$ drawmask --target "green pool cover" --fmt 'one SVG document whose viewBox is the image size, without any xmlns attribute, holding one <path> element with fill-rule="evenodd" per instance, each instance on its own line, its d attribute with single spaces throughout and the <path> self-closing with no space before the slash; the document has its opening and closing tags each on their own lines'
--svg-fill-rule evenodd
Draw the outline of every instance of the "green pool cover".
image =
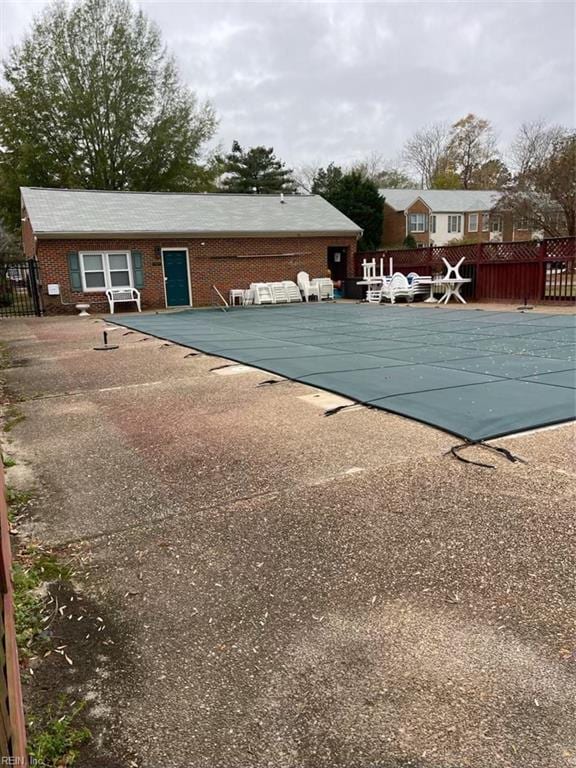
<svg viewBox="0 0 576 768">
<path fill-rule="evenodd" d="M 446 309 L 433 307 L 326 304 L 297 304 L 284 306 L 239 308 L 225 312 L 216 309 L 109 317 L 111 322 L 212 355 L 260 368 L 346 397 L 362 403 L 424 422 L 469 440 L 476 441 L 576 419 L 576 316 L 521 312 L 497 312 L 472 309 Z"/>
</svg>

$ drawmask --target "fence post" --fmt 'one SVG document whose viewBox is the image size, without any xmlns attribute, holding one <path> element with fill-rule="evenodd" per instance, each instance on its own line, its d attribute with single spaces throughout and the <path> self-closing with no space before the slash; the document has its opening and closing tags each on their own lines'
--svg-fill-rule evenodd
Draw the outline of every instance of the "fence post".
<svg viewBox="0 0 576 768">
<path fill-rule="evenodd" d="M 479 241 L 478 245 L 476 249 L 475 264 L 475 278 L 473 288 L 473 294 L 471 298 L 478 300 L 482 299 L 482 295 L 481 284 L 479 279 L 480 275 L 484 245 L 483 241 Z"/>
<path fill-rule="evenodd" d="M 537 300 L 542 300 L 545 298 L 546 284 L 546 267 L 547 245 L 546 239 L 543 239 L 539 244 L 538 262 L 539 264 L 538 287 L 538 293 Z"/>
</svg>

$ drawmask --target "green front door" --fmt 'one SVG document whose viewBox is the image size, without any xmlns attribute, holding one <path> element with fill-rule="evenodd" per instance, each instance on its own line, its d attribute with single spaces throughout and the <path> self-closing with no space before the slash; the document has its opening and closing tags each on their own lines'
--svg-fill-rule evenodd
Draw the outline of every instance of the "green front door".
<svg viewBox="0 0 576 768">
<path fill-rule="evenodd" d="M 168 307 L 183 306 L 188 306 L 191 304 L 190 295 L 190 290 L 188 274 L 188 259 L 186 250 L 176 250 L 163 250 L 164 275 L 166 291 L 166 304 Z"/>
</svg>

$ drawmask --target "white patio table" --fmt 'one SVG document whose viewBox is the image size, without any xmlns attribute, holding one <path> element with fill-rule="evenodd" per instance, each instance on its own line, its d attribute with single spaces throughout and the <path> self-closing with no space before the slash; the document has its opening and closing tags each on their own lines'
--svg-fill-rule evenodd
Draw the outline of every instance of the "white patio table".
<svg viewBox="0 0 576 768">
<path fill-rule="evenodd" d="M 430 290 L 429 295 L 424 301 L 426 303 L 447 303 L 453 297 L 465 304 L 466 302 L 460 292 L 461 286 L 472 281 L 468 278 L 450 278 L 418 277 L 418 283 L 422 286 L 429 286 Z M 438 300 L 434 294 L 442 292 L 442 296 Z"/>
<path fill-rule="evenodd" d="M 464 284 L 472 282 L 470 278 L 446 279 L 444 278 L 440 281 L 444 289 L 444 294 L 437 302 L 447 304 L 451 297 L 454 297 L 462 303 L 466 305 L 466 301 L 460 292 L 460 289 Z"/>
</svg>

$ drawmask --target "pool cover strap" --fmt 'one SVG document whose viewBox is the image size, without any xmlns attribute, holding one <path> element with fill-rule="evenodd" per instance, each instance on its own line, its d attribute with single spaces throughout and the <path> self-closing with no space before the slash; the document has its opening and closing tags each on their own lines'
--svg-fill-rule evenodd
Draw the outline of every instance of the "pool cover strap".
<svg viewBox="0 0 576 768">
<path fill-rule="evenodd" d="M 469 447 L 479 447 L 497 452 L 503 455 L 513 463 L 520 462 L 526 464 L 525 460 L 515 455 L 507 449 L 499 446 L 493 446 L 481 441 L 467 441 L 452 447 L 445 455 L 450 454 L 460 461 L 467 464 L 471 464 L 482 467 L 496 469 L 495 465 L 471 460 L 460 455 L 459 451 Z"/>
</svg>

